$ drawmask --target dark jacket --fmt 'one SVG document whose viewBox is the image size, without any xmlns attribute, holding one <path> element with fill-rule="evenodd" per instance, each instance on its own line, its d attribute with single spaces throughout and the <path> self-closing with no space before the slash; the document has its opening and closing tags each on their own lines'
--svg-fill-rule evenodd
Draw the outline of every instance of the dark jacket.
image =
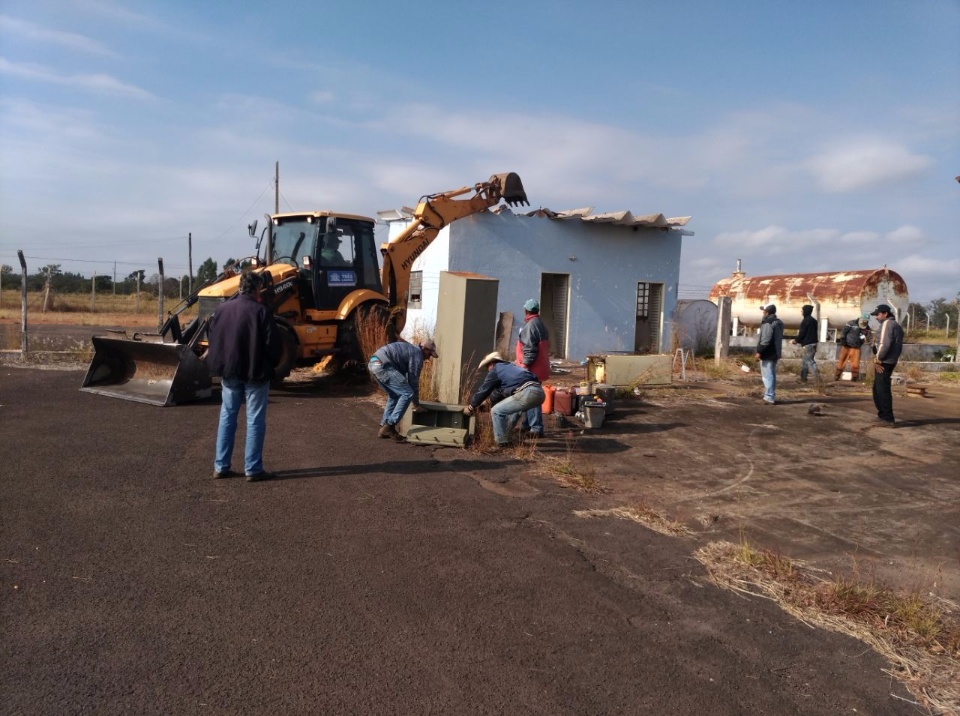
<svg viewBox="0 0 960 716">
<path fill-rule="evenodd" d="M 902 352 L 904 336 L 903 330 L 899 323 L 891 316 L 881 322 L 880 330 L 878 334 L 878 348 L 876 356 L 876 361 L 886 366 L 895 367 Z"/>
<path fill-rule="evenodd" d="M 813 306 L 802 306 L 803 317 L 804 316 L 800 324 L 796 340 L 799 345 L 804 346 L 818 343 L 818 325 L 817 320 L 812 316 Z"/>
<path fill-rule="evenodd" d="M 497 389 L 506 397 L 513 395 L 518 389 L 531 382 L 539 384 L 537 377 L 530 371 L 515 364 L 504 362 L 498 362 L 489 370 L 483 383 L 471 399 L 470 404 L 473 408 L 476 408 Z"/>
<path fill-rule="evenodd" d="M 549 335 L 545 324 L 538 314 L 532 314 L 527 317 L 523 326 L 520 330 L 516 350 L 516 356 L 517 364 L 526 368 L 536 375 L 539 380 L 544 381 L 550 376 L 549 350 Z"/>
<path fill-rule="evenodd" d="M 783 322 L 774 314 L 764 315 L 760 328 L 758 345 L 756 351 L 760 356 L 760 360 L 779 360 L 781 356 L 783 336 Z"/>
<path fill-rule="evenodd" d="M 845 324 L 840 334 L 840 344 L 852 348 L 859 348 L 863 346 L 866 337 L 869 332 L 869 328 L 861 328 L 859 324 L 859 319 L 854 319 Z"/>
<path fill-rule="evenodd" d="M 274 366 L 281 356 L 282 348 L 270 311 L 249 294 L 238 294 L 219 306 L 210 320 L 208 337 L 209 347 L 205 361 L 212 375 L 254 383 L 261 383 L 273 379 Z"/>
</svg>

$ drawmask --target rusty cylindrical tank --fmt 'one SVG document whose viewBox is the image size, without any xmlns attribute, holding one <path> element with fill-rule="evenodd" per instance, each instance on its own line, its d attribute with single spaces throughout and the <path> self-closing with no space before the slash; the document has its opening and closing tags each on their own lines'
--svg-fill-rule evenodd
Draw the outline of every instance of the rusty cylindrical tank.
<svg viewBox="0 0 960 716">
<path fill-rule="evenodd" d="M 796 274 L 746 277 L 741 271 L 719 281 L 711 288 L 710 299 L 714 301 L 728 295 L 732 300 L 732 316 L 745 326 L 758 326 L 762 318 L 761 305 L 773 302 L 777 307 L 777 314 L 787 328 L 797 328 L 802 318 L 802 305 L 819 303 L 821 320 L 827 318 L 830 328 L 839 328 L 849 321 L 869 313 L 879 304 L 884 303 L 890 305 L 898 319 L 907 312 L 909 305 L 909 294 L 903 278 L 893 270 L 883 268 L 877 269 L 814 274 Z"/>
</svg>

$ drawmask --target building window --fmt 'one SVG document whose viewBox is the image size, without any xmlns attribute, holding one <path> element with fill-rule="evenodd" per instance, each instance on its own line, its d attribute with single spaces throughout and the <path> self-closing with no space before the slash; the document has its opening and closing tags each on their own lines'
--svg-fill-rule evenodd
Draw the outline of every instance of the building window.
<svg viewBox="0 0 960 716">
<path fill-rule="evenodd" d="M 408 293 L 408 309 L 422 309 L 422 287 L 423 271 L 412 271 L 410 275 L 410 281 Z"/>
</svg>

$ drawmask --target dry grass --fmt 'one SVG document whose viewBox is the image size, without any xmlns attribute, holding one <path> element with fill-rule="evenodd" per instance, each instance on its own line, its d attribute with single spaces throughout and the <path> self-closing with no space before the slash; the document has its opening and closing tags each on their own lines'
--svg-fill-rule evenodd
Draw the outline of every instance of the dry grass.
<svg viewBox="0 0 960 716">
<path fill-rule="evenodd" d="M 696 370 L 712 380 L 730 380 L 739 372 L 738 362 L 731 359 L 725 359 L 718 364 L 712 359 L 707 359 L 695 358 L 694 363 Z M 750 365 L 746 359 L 740 359 L 739 362 L 745 364 Z"/>
<path fill-rule="evenodd" d="M 158 298 L 141 293 L 139 304 L 135 295 L 96 294 L 95 311 L 91 309 L 91 294 L 63 294 L 52 292 L 45 313 L 43 309 L 44 292 L 29 292 L 27 298 L 28 322 L 42 324 L 79 325 L 106 325 L 155 326 L 158 314 Z M 0 321 L 21 321 L 21 299 L 19 291 L 3 291 L 3 297 L 0 303 Z M 179 299 L 167 298 L 164 303 L 165 313 L 179 303 Z"/>
<path fill-rule="evenodd" d="M 629 506 L 607 509 L 576 510 L 574 514 L 579 517 L 613 517 L 635 521 L 658 533 L 670 536 L 690 535 L 689 530 L 679 522 L 667 518 L 644 502 L 640 502 Z"/>
<path fill-rule="evenodd" d="M 531 460 L 537 460 L 540 473 L 551 477 L 559 482 L 563 486 L 587 493 L 598 493 L 606 491 L 597 480 L 595 470 L 582 459 L 577 451 L 577 439 L 571 435 L 566 435 L 566 451 L 560 455 L 550 455 L 531 450 Z"/>
<path fill-rule="evenodd" d="M 740 592 L 771 599 L 792 615 L 805 622 L 858 638 L 871 646 L 891 663 L 890 674 L 898 678 L 925 707 L 943 714 L 960 713 L 960 616 L 955 605 L 923 595 L 919 589 L 909 593 L 896 592 L 871 580 L 863 581 L 841 577 L 831 580 L 823 579 L 800 563 L 755 547 L 744 540 L 738 545 L 725 542 L 711 543 L 695 553 L 718 585 Z"/>
</svg>

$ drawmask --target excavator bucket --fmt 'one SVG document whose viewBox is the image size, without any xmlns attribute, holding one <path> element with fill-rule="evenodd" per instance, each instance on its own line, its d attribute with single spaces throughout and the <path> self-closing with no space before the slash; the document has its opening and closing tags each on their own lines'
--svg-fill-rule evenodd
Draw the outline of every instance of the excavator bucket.
<svg viewBox="0 0 960 716">
<path fill-rule="evenodd" d="M 195 353 L 191 345 L 138 339 L 134 338 L 105 336 L 93 336 L 94 355 L 81 387 L 81 391 L 161 406 L 167 406 L 204 399 L 212 395 L 212 381 L 208 369 Z"/>
<path fill-rule="evenodd" d="M 497 174 L 490 177 L 489 182 L 500 187 L 501 198 L 510 206 L 525 205 L 529 205 L 527 197 L 520 178 L 516 173 L 511 172 L 507 173 Z"/>
</svg>

